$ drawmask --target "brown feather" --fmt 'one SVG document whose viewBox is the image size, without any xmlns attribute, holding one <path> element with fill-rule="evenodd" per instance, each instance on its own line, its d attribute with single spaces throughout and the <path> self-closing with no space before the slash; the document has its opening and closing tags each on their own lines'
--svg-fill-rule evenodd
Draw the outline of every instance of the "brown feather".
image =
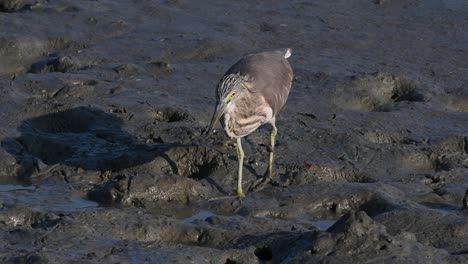
<svg viewBox="0 0 468 264">
<path fill-rule="evenodd" d="M 273 110 L 273 117 L 279 112 L 286 102 L 291 86 L 293 75 L 291 67 L 285 56 L 287 49 L 283 49 L 281 50 L 269 51 L 245 56 L 230 68 L 225 75 L 234 74 L 239 74 L 245 76 L 249 81 L 247 87 L 251 93 L 262 95 Z"/>
</svg>

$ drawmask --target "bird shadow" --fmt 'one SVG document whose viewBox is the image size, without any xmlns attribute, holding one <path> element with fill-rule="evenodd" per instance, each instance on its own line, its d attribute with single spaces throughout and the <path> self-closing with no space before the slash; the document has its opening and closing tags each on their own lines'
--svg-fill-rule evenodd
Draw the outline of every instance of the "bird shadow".
<svg viewBox="0 0 468 264">
<path fill-rule="evenodd" d="M 24 120 L 18 127 L 19 137 L 13 138 L 6 138 L 1 141 L 1 145 L 4 149 L 15 157 L 19 168 L 17 172 L 17 180 L 26 184 L 31 183 L 32 175 L 39 173 L 46 168 L 50 168 L 56 165 L 62 165 L 94 171 L 117 171 L 149 162 L 159 156 L 166 160 L 170 164 L 174 166 L 170 158 L 161 154 L 177 144 L 165 144 L 149 145 L 139 143 L 136 137 L 122 130 L 123 120 L 117 116 L 92 107 L 78 107 L 70 109 Z"/>
</svg>

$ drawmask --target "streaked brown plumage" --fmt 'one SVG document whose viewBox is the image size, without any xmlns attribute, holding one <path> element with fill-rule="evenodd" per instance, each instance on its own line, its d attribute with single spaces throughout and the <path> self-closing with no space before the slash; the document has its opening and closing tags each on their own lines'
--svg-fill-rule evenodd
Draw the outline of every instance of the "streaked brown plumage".
<svg viewBox="0 0 468 264">
<path fill-rule="evenodd" d="M 237 147 L 239 162 L 238 186 L 237 191 L 238 196 L 244 196 L 242 188 L 242 167 L 244 154 L 242 149 L 241 138 L 253 132 L 261 125 L 269 122 L 273 127 L 271 135 L 271 149 L 268 172 L 268 177 L 272 172 L 272 168 L 275 138 L 277 130 L 275 124 L 276 116 L 286 102 L 291 86 L 293 75 L 292 70 L 287 59 L 291 54 L 291 49 L 282 49 L 280 50 L 270 51 L 248 55 L 242 58 L 227 71 L 218 84 L 216 92 L 217 98 L 217 102 L 215 112 L 211 121 L 209 131 L 211 131 L 219 119 L 223 117 L 222 124 L 229 137 L 237 139 Z"/>
</svg>

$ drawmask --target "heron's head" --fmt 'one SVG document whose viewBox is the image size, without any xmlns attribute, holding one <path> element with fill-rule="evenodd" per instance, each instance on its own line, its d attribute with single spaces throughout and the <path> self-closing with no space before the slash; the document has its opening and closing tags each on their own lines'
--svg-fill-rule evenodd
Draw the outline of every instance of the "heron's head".
<svg viewBox="0 0 468 264">
<path fill-rule="evenodd" d="M 218 84 L 217 91 L 217 102 L 214 114 L 210 123 L 209 129 L 206 131 L 208 132 L 212 131 L 214 127 L 220 119 L 225 113 L 235 102 L 239 95 L 243 93 L 245 89 L 245 77 L 238 74 L 231 74 L 223 77 Z"/>
</svg>

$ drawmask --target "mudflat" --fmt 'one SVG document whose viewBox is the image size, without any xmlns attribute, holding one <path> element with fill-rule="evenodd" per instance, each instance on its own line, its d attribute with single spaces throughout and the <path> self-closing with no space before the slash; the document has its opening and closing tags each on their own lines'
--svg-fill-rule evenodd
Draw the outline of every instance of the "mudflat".
<svg viewBox="0 0 468 264">
<path fill-rule="evenodd" d="M 247 1 L 129 0 L 114 1 L 0 0 L 0 263 L 411 263 L 468 263 L 468 2 L 464 0 Z M 245 138 L 244 186 L 247 196 L 244 200 L 211 198 L 235 194 L 237 175 L 237 159 L 234 145 L 221 128 L 207 136 L 202 135 L 214 111 L 216 84 L 227 69 L 245 54 L 287 47 L 292 48 L 291 64 L 295 74 L 288 102 L 277 118 L 278 132 L 273 183 L 254 190 L 249 187 L 266 172 L 268 160 L 269 127 L 263 127 Z"/>
</svg>

